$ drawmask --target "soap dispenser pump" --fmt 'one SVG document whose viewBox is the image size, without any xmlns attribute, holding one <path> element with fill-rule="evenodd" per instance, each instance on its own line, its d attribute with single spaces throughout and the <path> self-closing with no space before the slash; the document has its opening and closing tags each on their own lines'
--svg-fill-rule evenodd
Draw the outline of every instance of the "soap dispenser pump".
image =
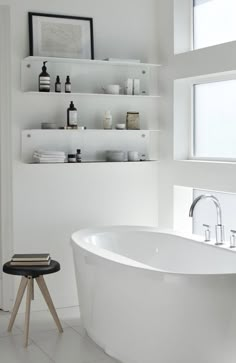
<svg viewBox="0 0 236 363">
<path fill-rule="evenodd" d="M 43 64 L 42 71 L 39 76 L 39 92 L 50 92 L 50 76 L 47 72 L 47 68 L 46 65 L 47 61 L 44 61 Z"/>
</svg>

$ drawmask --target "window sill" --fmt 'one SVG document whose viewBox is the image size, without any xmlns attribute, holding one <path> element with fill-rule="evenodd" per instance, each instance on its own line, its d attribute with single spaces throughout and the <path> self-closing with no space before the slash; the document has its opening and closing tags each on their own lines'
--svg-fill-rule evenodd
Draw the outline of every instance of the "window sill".
<svg viewBox="0 0 236 363">
<path fill-rule="evenodd" d="M 230 159 L 225 160 L 221 159 L 222 160 L 216 159 L 201 159 L 197 158 L 199 159 L 174 159 L 175 162 L 195 163 L 214 164 L 221 164 L 228 165 L 228 164 L 232 165 L 236 164 L 236 159 L 228 160 Z"/>
</svg>

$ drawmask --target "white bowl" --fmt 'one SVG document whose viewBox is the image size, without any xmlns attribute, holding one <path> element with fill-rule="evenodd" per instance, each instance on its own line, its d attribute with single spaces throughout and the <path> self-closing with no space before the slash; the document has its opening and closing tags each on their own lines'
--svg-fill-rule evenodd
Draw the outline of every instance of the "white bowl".
<svg viewBox="0 0 236 363">
<path fill-rule="evenodd" d="M 41 128 L 44 129 L 58 129 L 58 127 L 55 123 L 49 122 L 45 122 L 41 123 Z"/>
<path fill-rule="evenodd" d="M 121 130 L 127 129 L 126 128 L 126 124 L 124 123 L 120 123 L 116 124 L 116 129 Z"/>
<path fill-rule="evenodd" d="M 107 150 L 106 153 L 106 160 L 110 162 L 121 162 L 125 161 L 126 157 L 126 153 L 124 151 L 118 150 Z"/>
</svg>

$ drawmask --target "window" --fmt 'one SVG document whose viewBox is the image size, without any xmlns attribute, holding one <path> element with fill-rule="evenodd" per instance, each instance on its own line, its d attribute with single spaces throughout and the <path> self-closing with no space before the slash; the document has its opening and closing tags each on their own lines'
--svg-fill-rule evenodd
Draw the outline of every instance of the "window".
<svg viewBox="0 0 236 363">
<path fill-rule="evenodd" d="M 229 80 L 225 81 L 214 82 L 194 85 L 194 95 L 193 134 L 193 156 L 197 158 L 218 159 L 236 159 L 236 80 Z"/>
<path fill-rule="evenodd" d="M 194 49 L 196 49 L 236 40 L 236 23 L 235 19 L 236 9 L 236 0 L 194 0 Z"/>
</svg>

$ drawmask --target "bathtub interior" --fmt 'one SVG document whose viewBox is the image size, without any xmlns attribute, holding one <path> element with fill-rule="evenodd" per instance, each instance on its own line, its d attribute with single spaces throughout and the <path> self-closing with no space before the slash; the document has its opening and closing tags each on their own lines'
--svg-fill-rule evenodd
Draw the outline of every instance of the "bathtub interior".
<svg viewBox="0 0 236 363">
<path fill-rule="evenodd" d="M 81 241 L 86 245 L 94 247 L 94 253 L 98 250 L 108 251 L 117 256 L 123 256 L 130 260 L 136 261 L 142 264 L 161 271 L 168 272 L 188 274 L 225 274 L 236 273 L 236 253 L 214 246 L 201 243 L 197 241 L 172 234 L 143 230 L 124 230 L 121 229 L 97 231 L 92 233 L 88 233 L 82 236 L 77 235 L 76 240 Z"/>
</svg>

